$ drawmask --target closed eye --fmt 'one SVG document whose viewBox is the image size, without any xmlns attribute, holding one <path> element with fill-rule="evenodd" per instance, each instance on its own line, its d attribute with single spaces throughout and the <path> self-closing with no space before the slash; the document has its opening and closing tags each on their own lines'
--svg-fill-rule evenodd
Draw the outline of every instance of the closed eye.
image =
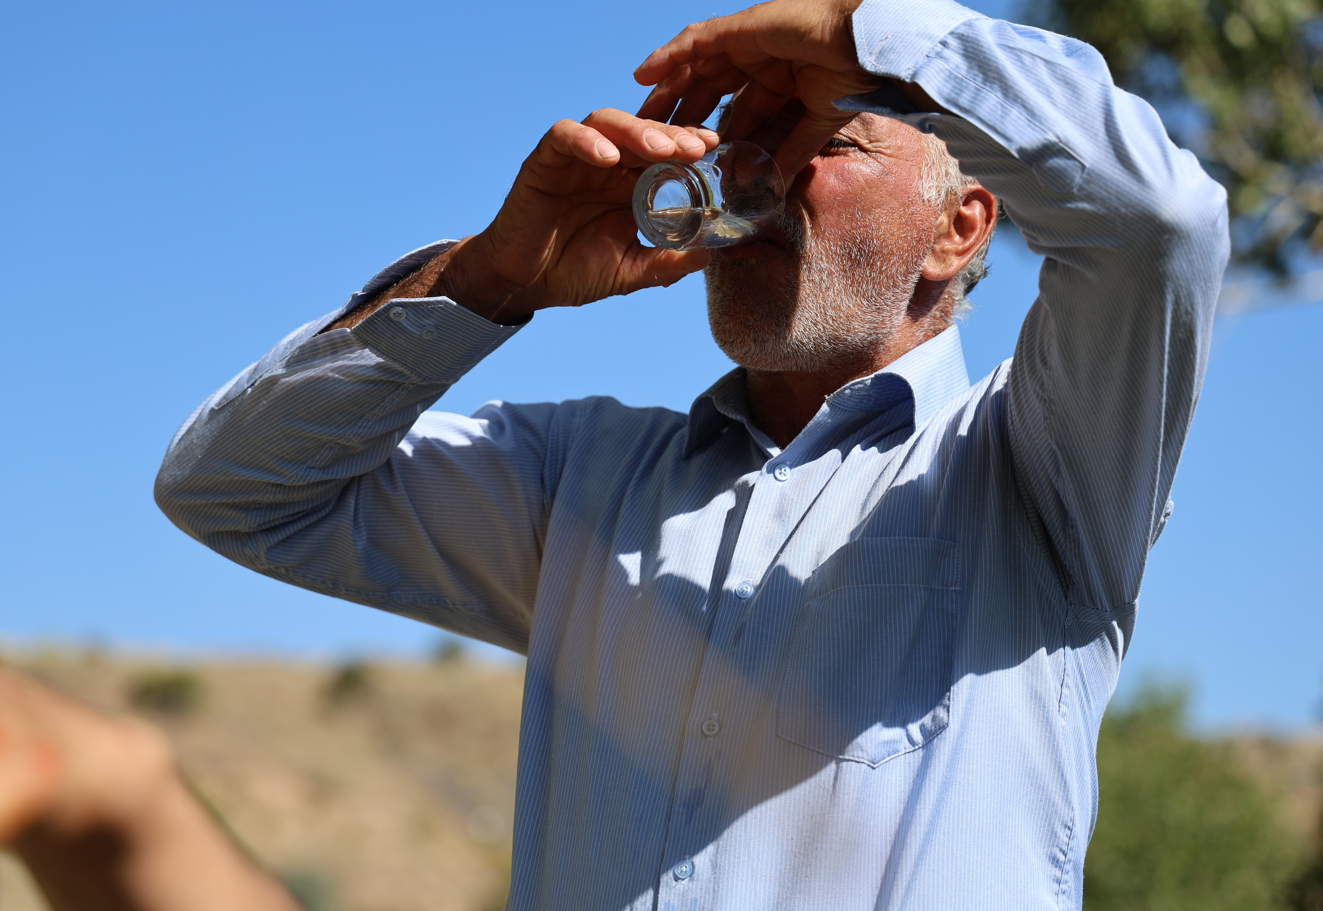
<svg viewBox="0 0 1323 911">
<path fill-rule="evenodd" d="M 839 137 L 832 137 L 822 148 L 822 152 L 831 151 L 837 151 L 854 149 L 858 148 L 857 144 L 847 139 Z"/>
</svg>

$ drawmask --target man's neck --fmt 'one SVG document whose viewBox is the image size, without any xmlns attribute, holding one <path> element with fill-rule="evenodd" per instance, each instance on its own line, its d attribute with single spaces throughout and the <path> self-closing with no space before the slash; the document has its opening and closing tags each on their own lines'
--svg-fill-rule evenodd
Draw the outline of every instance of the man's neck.
<svg viewBox="0 0 1323 911">
<path fill-rule="evenodd" d="M 816 414 L 827 397 L 849 383 L 877 372 L 903 355 L 938 334 L 949 325 L 949 319 L 937 324 L 929 319 L 919 323 L 907 323 L 870 357 L 812 372 L 776 372 L 747 369 L 747 398 L 753 422 L 780 448 L 785 449 Z"/>
</svg>

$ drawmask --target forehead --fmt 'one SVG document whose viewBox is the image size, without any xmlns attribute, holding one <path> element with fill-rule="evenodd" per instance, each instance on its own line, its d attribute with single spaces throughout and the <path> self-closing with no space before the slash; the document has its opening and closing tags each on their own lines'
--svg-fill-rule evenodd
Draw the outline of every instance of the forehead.
<svg viewBox="0 0 1323 911">
<path fill-rule="evenodd" d="M 852 121 L 840 129 L 836 135 L 856 143 L 866 151 L 917 161 L 923 156 L 923 136 L 916 128 L 896 119 L 869 113 L 861 113 Z"/>
<path fill-rule="evenodd" d="M 915 128 L 896 119 L 864 112 L 859 114 L 836 133 L 837 137 L 849 141 L 865 152 L 920 164 L 924 153 L 923 135 Z M 800 99 L 794 98 L 787 102 L 774 117 L 748 137 L 750 141 L 774 150 L 806 113 Z M 719 112 L 717 130 L 723 136 L 732 112 L 731 102 L 724 102 Z"/>
</svg>

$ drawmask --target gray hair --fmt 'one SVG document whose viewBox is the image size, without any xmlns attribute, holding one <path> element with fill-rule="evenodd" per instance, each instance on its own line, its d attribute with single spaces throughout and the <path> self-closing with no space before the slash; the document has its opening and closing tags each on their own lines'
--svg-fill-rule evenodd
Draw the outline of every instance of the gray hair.
<svg viewBox="0 0 1323 911">
<path fill-rule="evenodd" d="M 922 134 L 923 158 L 920 171 L 919 190 L 924 202 L 937 208 L 946 207 L 954 197 L 959 197 L 977 181 L 961 172 L 958 161 L 949 153 L 944 142 L 932 134 Z M 953 300 L 952 319 L 963 318 L 973 309 L 966 297 L 987 274 L 986 255 L 992 239 L 992 234 L 962 270 L 954 278 L 949 289 Z"/>
</svg>

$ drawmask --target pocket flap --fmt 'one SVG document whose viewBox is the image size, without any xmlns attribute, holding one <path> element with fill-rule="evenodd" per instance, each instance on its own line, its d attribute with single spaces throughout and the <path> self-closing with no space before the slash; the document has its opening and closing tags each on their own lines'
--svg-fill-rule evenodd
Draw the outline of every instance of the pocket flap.
<svg viewBox="0 0 1323 911">
<path fill-rule="evenodd" d="M 927 744 L 949 725 L 953 663 L 959 616 L 960 565 L 958 544 L 931 538 L 861 538 L 841 547 L 815 571 L 788 653 L 777 704 L 777 734 L 783 739 L 833 757 L 876 766 Z"/>
</svg>

